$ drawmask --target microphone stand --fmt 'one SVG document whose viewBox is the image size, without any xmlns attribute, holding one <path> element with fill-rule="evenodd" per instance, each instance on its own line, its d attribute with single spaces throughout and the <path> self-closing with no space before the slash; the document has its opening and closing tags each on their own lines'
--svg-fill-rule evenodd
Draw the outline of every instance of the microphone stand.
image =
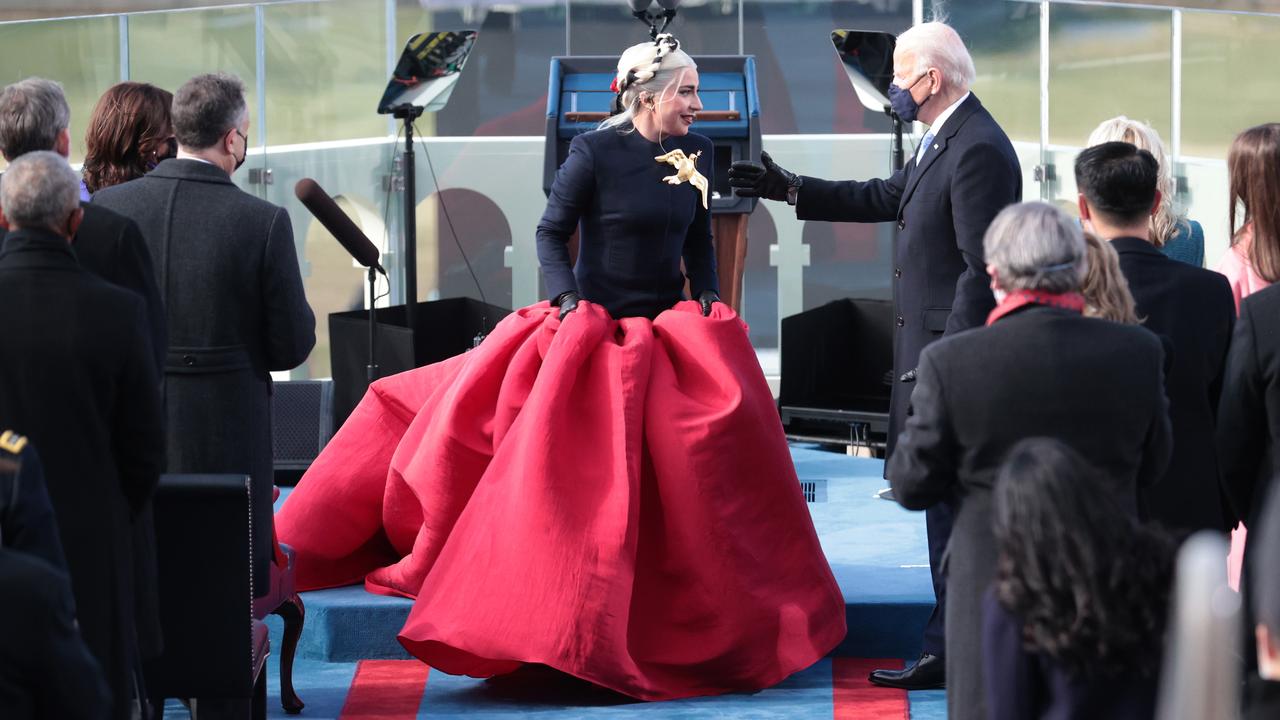
<svg viewBox="0 0 1280 720">
<path fill-rule="evenodd" d="M 393 108 L 393 117 L 403 121 L 405 141 L 404 158 L 403 210 L 404 220 L 403 274 L 405 285 L 405 295 L 406 325 L 412 332 L 415 328 L 414 318 L 417 300 L 416 191 L 415 155 L 413 141 L 413 122 L 424 113 L 423 108 L 409 104 L 403 104 Z"/>
<path fill-rule="evenodd" d="M 369 291 L 368 328 L 368 351 L 367 380 L 370 384 L 378 378 L 378 366 L 376 362 L 376 328 L 377 324 L 376 315 L 376 281 L 377 271 L 375 267 L 368 267 L 367 272 Z"/>
<path fill-rule="evenodd" d="M 885 112 L 890 118 L 892 123 L 892 169 L 894 173 L 904 168 L 905 163 L 905 158 L 903 144 L 903 123 L 899 116 L 886 105 Z"/>
<path fill-rule="evenodd" d="M 650 40 L 656 40 L 658 34 L 665 32 L 667 28 L 676 16 L 677 12 L 675 8 L 664 9 L 661 14 L 655 16 L 649 14 L 649 9 L 632 11 L 633 16 L 646 24 L 649 28 Z M 660 21 L 662 22 L 661 27 L 656 24 Z"/>
</svg>

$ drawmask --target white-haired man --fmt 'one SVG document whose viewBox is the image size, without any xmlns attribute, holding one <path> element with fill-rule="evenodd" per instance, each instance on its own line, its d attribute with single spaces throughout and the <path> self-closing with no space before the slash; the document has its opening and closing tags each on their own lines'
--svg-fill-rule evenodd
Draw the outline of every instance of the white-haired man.
<svg viewBox="0 0 1280 720">
<path fill-rule="evenodd" d="M 18 427 L 41 452 L 46 482 L 66 560 L 81 635 L 104 674 L 112 701 L 97 716 L 126 720 L 137 710 L 133 669 L 139 652 L 138 631 L 158 619 L 143 617 L 137 603 L 140 575 L 156 571 L 140 567 L 146 558 L 135 553 L 135 523 L 148 505 L 163 466 L 161 403 L 142 296 L 107 282 L 79 266 L 71 245 L 85 214 L 79 203 L 78 177 L 61 154 L 49 151 L 25 152 L 10 164 L 0 184 L 3 224 L 10 230 L 0 251 L 0 306 L 6 310 L 0 346 L 0 427 Z"/>
<path fill-rule="evenodd" d="M 889 178 L 864 181 L 831 181 L 795 175 L 777 166 L 765 152 L 760 163 L 739 160 L 730 170 L 731 183 L 739 194 L 789 202 L 801 220 L 897 222 L 892 282 L 895 311 L 894 373 L 887 447 L 890 456 L 906 417 L 920 351 L 933 340 L 982 324 L 994 304 L 982 258 L 982 237 L 993 217 L 1004 207 L 1021 199 L 1021 167 L 1005 133 L 969 89 L 976 76 L 972 59 L 956 31 L 941 22 L 913 26 L 898 37 L 894 53 L 894 80 L 889 92 L 893 108 L 902 121 L 920 121 L 930 128 L 906 167 Z M 921 659 L 905 670 L 877 670 L 871 674 L 872 683 L 915 690 L 943 686 L 946 588 L 940 565 L 952 524 L 951 503 L 943 501 L 926 512 L 930 562 L 936 605 L 925 627 Z"/>
</svg>

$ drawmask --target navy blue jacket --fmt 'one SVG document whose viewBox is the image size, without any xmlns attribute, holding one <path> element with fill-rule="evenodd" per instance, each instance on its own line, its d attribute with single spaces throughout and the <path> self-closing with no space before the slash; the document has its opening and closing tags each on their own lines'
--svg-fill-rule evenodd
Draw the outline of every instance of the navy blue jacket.
<svg viewBox="0 0 1280 720">
<path fill-rule="evenodd" d="M 1272 481 L 1280 467 L 1280 285 L 1273 285 L 1250 295 L 1242 300 L 1229 351 L 1216 428 L 1217 447 L 1225 490 L 1236 516 L 1252 527 L 1260 521 Z M 1246 553 L 1250 554 L 1251 545 L 1246 544 Z"/>
<path fill-rule="evenodd" d="M 661 146 L 644 138 L 639 132 L 621 134 L 614 128 L 583 133 L 572 140 L 568 157 L 558 171 L 550 193 L 547 208 L 537 228 L 537 250 L 548 296 L 553 301 L 565 292 L 576 292 L 584 299 L 602 305 L 614 318 L 638 316 L 653 318 L 683 298 L 685 275 L 681 271 L 682 257 L 693 297 L 708 289 L 718 291 L 709 211 L 702 207 L 700 192 L 689 184 L 671 185 L 661 179 L 674 173 L 674 168 L 653 158 L 679 147 L 688 155 L 701 150 L 696 167 L 710 178 L 714 150 L 710 139 L 693 133 L 664 139 Z M 581 225 L 577 262 L 571 266 L 568 245 L 571 234 Z"/>
<path fill-rule="evenodd" d="M 832 181 L 805 177 L 796 204 L 797 219 L 854 222 L 896 221 L 899 232 L 894 243 L 893 298 L 897 317 L 894 344 L 894 377 L 888 445 L 891 454 L 904 422 L 912 386 L 896 380 L 916 365 L 920 352 L 929 342 L 965 329 L 982 326 L 995 304 L 983 257 L 983 237 L 994 216 L 1007 205 L 1021 201 L 1022 183 L 1020 165 L 1008 137 L 973 94 L 955 109 L 921 159 L 918 168 L 914 158 L 890 178 L 865 181 Z"/>
<path fill-rule="evenodd" d="M 0 644 L 0 706 L 7 720 L 34 720 L 42 718 L 76 718 L 82 720 L 106 720 L 109 716 L 110 694 L 101 669 L 87 649 L 75 622 L 75 611 L 68 577 L 37 557 L 9 548 L 0 548 L 0 637 L 5 638 Z"/>
<path fill-rule="evenodd" d="M 0 546 L 27 553 L 39 558 L 63 573 L 67 573 L 67 565 L 59 534 L 59 529 L 47 488 L 42 466 L 35 450 L 25 439 L 7 430 L 0 433 Z"/>
<path fill-rule="evenodd" d="M 1222 274 L 1171 259 L 1143 238 L 1119 237 L 1110 240 L 1119 257 L 1119 265 L 1136 303 L 1137 313 L 1146 328 L 1171 340 L 1173 348 L 1165 382 L 1174 441 L 1172 459 L 1164 478 L 1143 493 L 1146 515 L 1168 528 L 1189 531 L 1208 529 L 1223 532 L 1238 521 L 1220 484 L 1217 452 L 1211 440 L 1215 433 L 1217 409 L 1235 317 L 1235 307 L 1229 283 Z"/>
<path fill-rule="evenodd" d="M 988 720 L 1142 720 L 1154 717 L 1157 691 L 1157 676 L 1128 673 L 1118 677 L 1077 677 L 1070 674 L 1058 663 L 1045 654 L 1031 652 L 1023 647 L 1023 623 L 1000 604 L 993 591 L 988 591 L 983 600 L 983 638 Z M 1152 652 L 1158 652 L 1160 638 L 1151 638 Z"/>
</svg>

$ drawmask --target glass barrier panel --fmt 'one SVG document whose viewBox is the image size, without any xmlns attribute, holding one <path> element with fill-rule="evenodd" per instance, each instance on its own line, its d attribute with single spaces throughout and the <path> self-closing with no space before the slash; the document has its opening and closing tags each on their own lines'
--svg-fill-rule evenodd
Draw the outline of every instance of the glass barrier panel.
<svg viewBox="0 0 1280 720">
<path fill-rule="evenodd" d="M 1200 223 L 1203 229 L 1205 238 L 1205 267 L 1216 269 L 1222 255 L 1229 248 L 1231 235 L 1228 216 L 1228 197 L 1229 185 L 1225 162 L 1218 160 L 1184 158 L 1177 166 L 1178 174 L 1186 178 L 1187 193 L 1180 198 L 1187 209 L 1187 217 Z"/>
<path fill-rule="evenodd" d="M 389 137 L 356 142 L 336 147 L 309 147 L 304 145 L 272 150 L 268 159 L 272 174 L 272 183 L 265 186 L 267 200 L 285 207 L 291 219 L 307 298 L 316 316 L 317 344 L 304 366 L 293 372 L 294 379 L 330 376 L 328 314 L 367 307 L 366 273 L 296 198 L 293 187 L 303 178 L 312 178 L 331 196 L 365 234 L 383 253 L 382 263 L 394 280 L 399 282 L 398 229 L 399 198 L 391 189 L 390 179 L 394 171 L 396 148 Z M 242 169 L 235 177 L 245 190 L 256 191 L 245 184 L 246 169 Z M 388 290 L 387 281 L 379 276 L 376 290 L 380 295 Z M 389 305 L 388 298 L 383 298 L 378 305 Z"/>
<path fill-rule="evenodd" d="M 753 342 L 760 348 L 779 329 L 779 320 L 842 297 L 869 298 L 889 298 L 891 291 L 892 245 L 892 223 L 865 224 L 799 221 L 793 208 L 783 203 L 764 201 L 757 207 L 756 216 L 766 211 L 774 227 L 776 242 L 770 246 L 768 260 L 776 273 L 777 319 L 772 327 L 752 327 Z M 891 165 L 889 134 L 881 135 L 851 135 L 826 137 L 774 135 L 764 137 L 766 147 L 779 164 L 798 174 L 834 179 L 865 179 L 889 176 Z M 746 321 L 769 316 L 757 307 L 766 301 L 758 295 L 753 296 L 753 287 L 744 282 Z M 757 281 L 759 289 L 769 290 L 763 268 L 751 264 L 752 249 L 749 244 L 748 278 Z M 752 228 L 763 221 L 753 217 Z M 749 237 L 749 243 L 757 243 L 757 238 Z"/>
<path fill-rule="evenodd" d="M 62 84 L 70 108 L 71 162 L 82 162 L 85 151 L 84 133 L 93 108 L 102 93 L 121 79 L 119 19 L 115 17 L 98 17 L 48 21 L 0 24 L 0 87 L 33 76 L 54 80 Z"/>
<path fill-rule="evenodd" d="M 1183 14 L 1182 74 L 1182 155 L 1208 158 L 1225 159 L 1228 147 L 1237 133 L 1251 126 L 1279 120 L 1280 75 L 1265 68 L 1280 35 L 1280 16 L 1236 15 L 1188 12 Z"/>
<path fill-rule="evenodd" d="M 649 37 L 648 26 L 633 16 L 626 2 L 602 3 L 597 0 L 569 0 L 569 46 L 572 55 L 601 55 L 616 58 L 629 46 L 647 41 Z M 686 3 L 679 8 L 677 16 L 667 30 L 680 40 L 683 50 L 692 55 L 739 55 L 738 0 L 724 0 L 704 3 Z"/>
<path fill-rule="evenodd" d="M 340 2 L 282 4 L 264 7 L 267 141 L 271 146 L 385 136 L 389 127 L 386 117 L 375 113 L 387 80 L 386 3 L 382 0 L 344 0 Z"/>
<path fill-rule="evenodd" d="M 476 44 L 446 108 L 419 121 L 422 129 L 430 135 L 451 136 L 541 136 L 545 132 L 549 58 L 566 53 L 566 10 L 563 4 L 502 4 L 487 8 L 461 3 L 416 2 L 399 0 L 396 5 L 396 55 L 413 34 L 435 30 L 478 30 Z"/>
<path fill-rule="evenodd" d="M 934 5 L 945 9 L 949 23 L 963 39 L 973 59 L 977 75 L 972 90 L 1013 141 L 1040 142 L 1039 74 L 1039 34 L 1040 14 L 1038 5 L 1020 2 L 993 2 L 989 0 L 949 0 Z"/>
<path fill-rule="evenodd" d="M 264 120 L 257 117 L 258 99 L 256 83 L 255 34 L 255 14 L 253 8 L 231 8 L 188 12 L 148 13 L 128 16 L 129 46 L 129 76 L 131 80 L 150 83 L 175 93 L 181 85 L 196 75 L 211 72 L 227 72 L 239 77 L 244 84 L 253 127 Z M 250 131 L 250 146 L 256 145 L 257 133 Z"/>
<path fill-rule="evenodd" d="M 1093 129 L 1102 121 L 1121 114 L 1149 123 L 1166 139 L 1171 134 L 1171 48 L 1172 26 L 1171 15 L 1168 11 L 1055 4 L 1050 11 L 1049 141 L 1053 144 L 1082 147 Z M 1071 165 L 1059 166 L 1060 174 L 1069 174 Z"/>
<path fill-rule="evenodd" d="M 764 133 L 881 133 L 890 131 L 890 123 L 883 113 L 868 110 L 859 103 L 836 55 L 830 36 L 832 29 L 851 29 L 900 33 L 911 25 L 911 2 L 869 3 L 849 0 L 777 2 L 773 0 L 743 0 L 743 53 L 756 55 L 757 79 L 761 100 L 761 126 Z"/>
</svg>

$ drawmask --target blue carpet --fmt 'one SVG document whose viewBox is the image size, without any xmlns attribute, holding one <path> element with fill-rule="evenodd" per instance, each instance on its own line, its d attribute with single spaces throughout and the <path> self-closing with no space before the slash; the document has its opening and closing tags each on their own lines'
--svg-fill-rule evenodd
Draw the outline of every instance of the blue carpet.
<svg viewBox="0 0 1280 720">
<path fill-rule="evenodd" d="M 796 443 L 791 449 L 797 472 L 813 500 L 809 505 L 818 535 L 846 601 L 849 634 L 834 654 L 845 656 L 914 658 L 919 652 L 920 634 L 933 602 L 922 513 L 911 513 L 875 495 L 886 486 L 882 476 L 883 461 L 849 457 Z M 777 685 L 760 693 L 659 703 L 629 703 L 611 697 L 583 697 L 580 689 L 530 691 L 504 684 L 430 673 L 420 717 L 514 718 L 540 714 L 560 718 L 595 717 L 732 718 L 832 718 L 831 666 L 827 660 Z M 306 705 L 302 718 L 337 718 L 359 659 L 409 658 L 394 638 L 411 608 L 409 600 L 372 595 L 355 586 L 303 594 L 308 616 L 294 671 L 295 687 Z M 910 694 L 912 719 L 939 720 L 946 717 L 944 692 L 936 691 Z M 286 718 L 279 706 L 275 657 L 271 658 L 269 716 Z M 273 654 L 279 650 L 280 624 L 274 617 L 270 622 Z M 279 502 L 284 503 L 289 490 L 284 488 Z"/>
</svg>

